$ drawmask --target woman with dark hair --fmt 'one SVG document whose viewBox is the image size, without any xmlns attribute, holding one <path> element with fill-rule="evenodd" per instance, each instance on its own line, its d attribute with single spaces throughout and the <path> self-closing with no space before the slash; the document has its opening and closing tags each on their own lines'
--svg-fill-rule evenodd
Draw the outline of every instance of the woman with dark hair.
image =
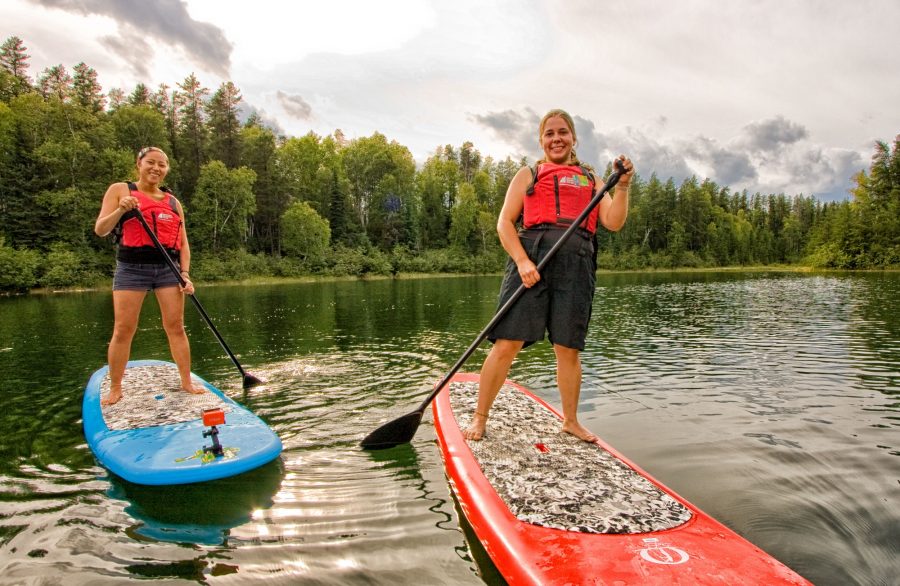
<svg viewBox="0 0 900 586">
<path fill-rule="evenodd" d="M 185 228 L 183 208 L 180 203 L 162 184 L 169 170 L 168 156 L 158 147 L 146 147 L 139 152 L 136 159 L 137 181 L 114 183 L 106 191 L 94 229 L 97 236 L 106 236 L 114 230 L 120 231 L 113 284 L 114 330 L 108 349 L 110 391 L 102 401 L 103 406 L 114 404 L 122 398 L 122 379 L 130 354 L 131 344 L 137 328 L 141 307 L 147 292 L 153 290 L 158 301 L 172 356 L 178 368 L 182 390 L 196 394 L 204 393 L 203 388 L 193 386 L 190 374 L 191 366 L 190 348 L 183 324 L 184 294 L 193 294 L 194 287 L 189 274 L 191 255 Z M 132 210 L 137 210 L 152 228 L 170 256 L 179 267 L 186 284 L 182 286 L 137 218 L 122 218 Z"/>
<path fill-rule="evenodd" d="M 619 157 L 625 170 L 617 183 L 613 196 L 604 198 L 539 274 L 536 266 L 593 197 L 599 187 L 591 168 L 579 161 L 575 153 L 576 136 L 573 118 L 563 110 L 551 110 L 541 119 L 538 138 L 545 156 L 534 168 L 522 167 L 510 183 L 497 224 L 500 242 L 510 256 L 500 295 L 499 307 L 523 284 L 527 290 L 487 336 L 494 343 L 481 369 L 478 400 L 471 423 L 462 435 L 468 440 L 480 440 L 484 435 L 490 409 L 520 349 L 543 339 L 546 331 L 556 356 L 557 382 L 561 397 L 563 416 L 562 430 L 588 442 L 596 441 L 597 437 L 578 422 L 577 413 L 581 384 L 580 352 L 584 347 L 595 288 L 594 235 L 598 225 L 616 232 L 624 225 L 628 207 L 628 187 L 634 171 L 631 161 L 623 155 Z M 516 223 L 522 218 L 523 230 L 517 230 Z"/>
</svg>

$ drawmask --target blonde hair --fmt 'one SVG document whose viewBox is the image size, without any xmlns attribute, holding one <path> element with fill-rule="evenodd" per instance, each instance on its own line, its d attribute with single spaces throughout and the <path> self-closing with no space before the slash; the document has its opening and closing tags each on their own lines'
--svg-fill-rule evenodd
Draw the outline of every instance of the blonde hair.
<svg viewBox="0 0 900 586">
<path fill-rule="evenodd" d="M 549 119 L 557 117 L 562 118 L 568 127 L 572 135 L 573 141 L 573 147 L 570 153 L 569 164 L 573 165 L 582 166 L 590 170 L 594 170 L 590 166 L 583 163 L 578 159 L 576 152 L 574 148 L 574 144 L 577 140 L 574 121 L 571 115 L 563 109 L 552 109 L 544 115 L 539 124 L 539 144 L 542 144 L 542 137 L 547 123 Z M 538 164 L 548 162 L 544 157 L 537 161 Z"/>
</svg>

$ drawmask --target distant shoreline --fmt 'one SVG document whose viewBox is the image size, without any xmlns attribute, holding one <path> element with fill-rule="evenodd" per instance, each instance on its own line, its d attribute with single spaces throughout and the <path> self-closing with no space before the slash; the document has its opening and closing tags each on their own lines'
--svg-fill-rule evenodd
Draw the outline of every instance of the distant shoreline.
<svg viewBox="0 0 900 586">
<path fill-rule="evenodd" d="M 213 281 L 207 283 L 199 282 L 200 289 L 217 286 L 262 285 L 280 285 L 284 284 L 351 281 L 404 280 L 503 275 L 499 273 L 398 273 L 394 275 L 385 275 L 375 274 L 359 276 L 321 276 L 313 275 L 294 277 L 280 277 L 264 276 L 250 277 L 245 279 Z M 627 269 L 598 269 L 597 275 L 653 273 L 651 274 L 677 273 L 724 273 L 747 272 L 823 273 L 884 273 L 899 272 L 900 268 L 872 269 L 829 269 L 790 265 L 761 265 L 757 266 L 737 266 L 697 268 L 693 267 Z M 108 283 L 92 287 L 77 287 L 54 289 L 44 287 L 31 289 L 27 293 L 15 294 L 6 296 L 47 295 L 95 292 L 109 290 L 111 286 L 111 277 Z"/>
</svg>

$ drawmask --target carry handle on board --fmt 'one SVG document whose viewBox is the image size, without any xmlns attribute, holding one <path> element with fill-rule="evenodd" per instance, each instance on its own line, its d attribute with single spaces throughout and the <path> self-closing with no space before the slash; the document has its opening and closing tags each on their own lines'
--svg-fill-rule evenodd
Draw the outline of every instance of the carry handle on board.
<svg viewBox="0 0 900 586">
<path fill-rule="evenodd" d="M 512 306 L 524 293 L 527 288 L 521 284 L 448 372 L 416 410 L 382 425 L 363 439 L 360 444 L 364 449 L 386 449 L 410 441 L 415 434 L 425 410 L 446 384 L 487 337 L 489 333 L 506 314 Z M 541 272 L 562 246 L 583 223 L 609 190 L 615 186 L 626 171 L 622 160 L 615 160 L 615 170 L 602 187 L 537 265 L 537 271 Z"/>
<path fill-rule="evenodd" d="M 243 379 L 243 388 L 247 389 L 262 383 L 260 379 L 246 372 L 242 367 L 214 325 L 194 293 L 189 297 L 219 342 L 241 374 Z M 163 257 L 168 266 L 178 280 L 182 287 L 186 286 L 186 281 L 182 276 L 180 271 L 143 216 L 137 209 L 133 209 L 123 215 L 123 218 L 135 217 L 139 221 Z"/>
</svg>

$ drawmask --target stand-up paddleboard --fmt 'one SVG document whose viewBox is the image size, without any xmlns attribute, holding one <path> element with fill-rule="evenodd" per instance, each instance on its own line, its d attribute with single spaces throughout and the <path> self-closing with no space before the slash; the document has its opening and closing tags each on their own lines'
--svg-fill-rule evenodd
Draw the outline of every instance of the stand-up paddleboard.
<svg viewBox="0 0 900 586">
<path fill-rule="evenodd" d="M 207 389 L 203 394 L 193 394 L 182 391 L 176 366 L 172 363 L 152 360 L 129 361 L 122 381 L 123 398 L 114 405 L 102 406 L 101 400 L 109 391 L 108 365 L 94 373 L 86 386 L 83 402 L 83 426 L 88 445 L 102 465 L 118 476 L 135 484 L 152 485 L 168 485 L 194 483 L 229 477 L 254 469 L 275 459 L 282 450 L 280 439 L 262 420 L 207 382 L 192 374 L 192 379 Z"/>
<path fill-rule="evenodd" d="M 493 405 L 486 434 L 481 441 L 465 441 L 460 430 L 467 428 L 477 400 L 478 374 L 456 374 L 433 403 L 435 425 L 448 477 L 463 512 L 497 569 L 510 584 L 636 584 L 673 585 L 810 584 L 805 579 L 671 491 L 605 443 L 587 443 L 560 431 L 561 417 L 553 408 L 525 389 L 507 380 Z"/>
</svg>

